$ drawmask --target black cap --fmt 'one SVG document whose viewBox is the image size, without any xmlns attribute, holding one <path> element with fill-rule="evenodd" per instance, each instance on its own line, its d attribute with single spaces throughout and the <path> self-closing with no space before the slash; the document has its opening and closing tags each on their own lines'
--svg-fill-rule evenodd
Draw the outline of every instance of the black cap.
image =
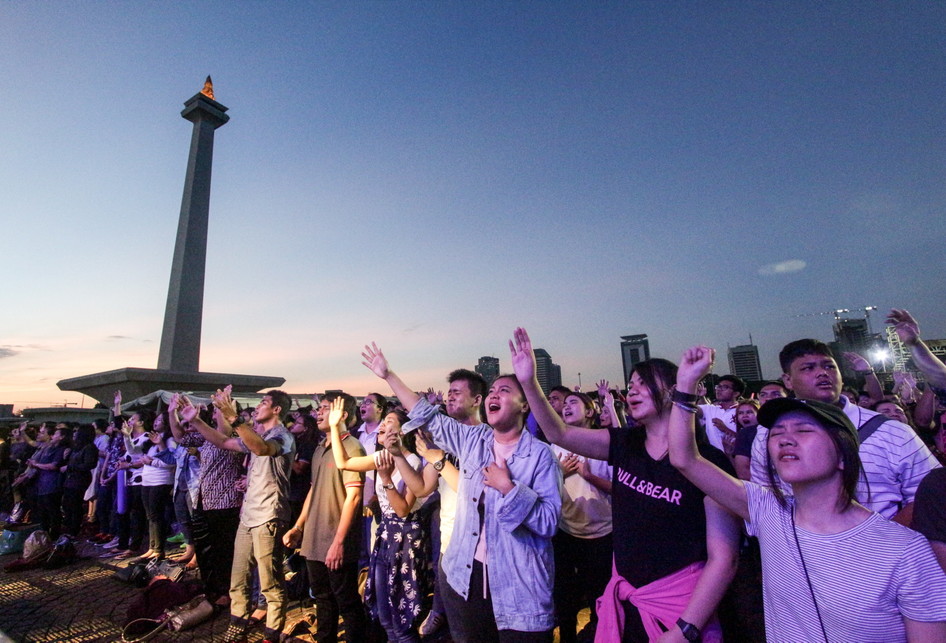
<svg viewBox="0 0 946 643">
<path fill-rule="evenodd" d="M 792 398 L 776 398 L 766 402 L 759 410 L 757 418 L 760 425 L 770 428 L 783 415 L 791 411 L 804 411 L 826 425 L 839 429 L 848 433 L 854 438 L 855 444 L 859 442 L 856 428 L 840 407 L 817 401 Z"/>
</svg>

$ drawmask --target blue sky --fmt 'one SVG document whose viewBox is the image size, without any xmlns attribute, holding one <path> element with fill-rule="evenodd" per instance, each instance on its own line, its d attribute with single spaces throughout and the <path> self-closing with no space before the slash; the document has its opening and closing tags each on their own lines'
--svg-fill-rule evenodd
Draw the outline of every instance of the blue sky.
<svg viewBox="0 0 946 643">
<path fill-rule="evenodd" d="M 832 317 L 799 315 L 869 305 L 909 308 L 930 338 L 946 336 L 941 250 L 946 204 L 946 102 L 946 6 L 941 3 L 513 3 L 407 2 L 233 3 L 7 3 L 0 6 L 0 215 L 7 231 L 3 260 L 8 306 L 0 326 L 0 401 L 29 407 L 80 399 L 55 388 L 58 379 L 125 366 L 155 367 L 190 133 L 179 111 L 209 73 L 232 120 L 216 134 L 201 369 L 281 376 L 292 393 L 344 387 L 359 395 L 379 386 L 359 363 L 360 345 L 375 339 L 408 382 L 418 387 L 442 384 L 445 372 L 491 354 L 509 368 L 506 339 L 522 324 L 562 367 L 566 384 L 620 378 L 620 335 L 648 332 L 654 354 L 676 359 L 684 347 L 701 341 L 720 348 L 756 340 L 767 377 L 777 374 L 776 350 L 798 336 L 830 338 Z"/>
</svg>

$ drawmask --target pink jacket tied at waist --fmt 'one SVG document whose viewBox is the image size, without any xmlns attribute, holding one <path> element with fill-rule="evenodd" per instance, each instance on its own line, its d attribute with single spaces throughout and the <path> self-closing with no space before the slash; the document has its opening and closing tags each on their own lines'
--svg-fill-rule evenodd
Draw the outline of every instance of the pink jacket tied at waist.
<svg viewBox="0 0 946 643">
<path fill-rule="evenodd" d="M 645 630 L 650 641 L 656 641 L 664 632 L 660 624 L 667 630 L 673 629 L 688 603 L 705 565 L 703 561 L 692 564 L 674 573 L 656 580 L 639 588 L 634 587 L 613 569 L 612 577 L 603 594 L 597 601 L 598 626 L 594 643 L 614 643 L 620 641 L 624 626 L 623 600 L 629 602 L 639 610 Z M 722 643 L 722 633 L 715 616 L 702 629 L 702 640 L 706 643 Z"/>
</svg>

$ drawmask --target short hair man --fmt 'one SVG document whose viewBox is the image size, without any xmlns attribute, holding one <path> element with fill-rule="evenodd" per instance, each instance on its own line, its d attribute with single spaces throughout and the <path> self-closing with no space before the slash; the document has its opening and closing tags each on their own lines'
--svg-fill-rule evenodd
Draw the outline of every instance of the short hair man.
<svg viewBox="0 0 946 643">
<path fill-rule="evenodd" d="M 746 387 L 745 382 L 739 377 L 732 375 L 722 375 L 715 386 L 715 402 L 711 404 L 703 404 L 699 406 L 707 437 L 710 444 L 727 453 L 732 451 L 725 448 L 724 436 L 730 444 L 734 444 L 737 429 L 736 416 L 736 409 Z"/>
<path fill-rule="evenodd" d="M 548 396 L 549 403 L 560 417 L 562 413 L 564 404 L 567 398 L 573 391 L 567 387 L 559 385 L 552 388 Z"/>
<path fill-rule="evenodd" d="M 871 419 L 880 414 L 855 405 L 841 395 L 842 381 L 837 363 L 829 347 L 816 339 L 801 339 L 787 344 L 779 354 L 783 381 L 798 399 L 819 401 L 839 406 L 859 430 L 861 441 L 859 450 L 865 475 L 857 484 L 857 501 L 889 519 L 898 516 L 898 520 L 909 524 L 914 497 L 920 482 L 928 472 L 941 466 L 910 426 L 891 420 L 882 421 Z M 752 482 L 768 485 L 766 468 L 768 428 L 760 425 L 753 445 L 751 466 Z"/>
<path fill-rule="evenodd" d="M 295 524 L 285 535 L 284 542 L 289 547 L 301 546 L 301 554 L 305 559 L 316 610 L 317 630 L 315 637 L 317 641 L 337 641 L 339 614 L 344 621 L 347 641 L 367 640 L 367 615 L 358 590 L 359 553 L 361 548 L 363 522 L 360 518 L 362 511 L 361 498 L 365 474 L 351 471 L 339 471 L 335 466 L 330 437 L 326 437 L 316 448 L 312 458 L 312 482 L 300 515 Z M 350 431 L 357 422 L 356 403 L 352 396 L 343 393 L 338 395 L 326 395 L 320 402 L 317 416 L 319 429 L 328 434 L 330 429 L 328 420 L 332 402 L 339 396 L 344 400 L 343 418 L 348 430 L 340 438 L 349 458 L 365 455 L 365 451 Z"/>
<path fill-rule="evenodd" d="M 436 490 L 440 492 L 440 552 L 442 556 L 451 540 L 457 507 L 457 490 L 459 486 L 459 474 L 457 457 L 434 447 L 426 451 L 426 463 L 420 474 L 409 464 L 403 454 L 395 455 L 395 465 L 411 491 L 418 497 L 424 497 Z M 448 389 L 445 401 L 448 416 L 465 425 L 472 427 L 482 424 L 482 404 L 489 385 L 478 373 L 464 369 L 456 369 L 448 375 Z M 442 568 L 438 567 L 438 578 L 431 611 L 419 628 L 420 635 L 424 637 L 431 636 L 446 624 L 446 609 L 443 603 L 443 588 L 447 582 Z"/>
<path fill-rule="evenodd" d="M 770 400 L 788 396 L 789 392 L 785 385 L 782 381 L 771 381 L 764 384 L 759 391 L 758 398 L 761 405 Z"/>
<path fill-rule="evenodd" d="M 267 392 L 256 407 L 254 422 L 250 425 L 241 419 L 228 390 L 218 392 L 214 397 L 218 420 L 236 429 L 237 437 L 226 438 L 201 420 L 195 407 L 188 405 L 181 410 L 182 419 L 198 430 L 205 439 L 219 448 L 249 454 L 250 462 L 247 474 L 247 488 L 240 514 L 240 522 L 234 543 L 234 553 L 230 589 L 231 626 L 227 633 L 228 640 L 244 638 L 250 615 L 251 572 L 254 566 L 258 568 L 261 591 L 267 601 L 265 641 L 277 641 L 284 626 L 286 610 L 283 571 L 284 551 L 282 537 L 290 518 L 289 493 L 289 478 L 295 453 L 295 440 L 282 421 L 290 413 L 291 399 L 284 391 L 275 390 Z"/>
</svg>

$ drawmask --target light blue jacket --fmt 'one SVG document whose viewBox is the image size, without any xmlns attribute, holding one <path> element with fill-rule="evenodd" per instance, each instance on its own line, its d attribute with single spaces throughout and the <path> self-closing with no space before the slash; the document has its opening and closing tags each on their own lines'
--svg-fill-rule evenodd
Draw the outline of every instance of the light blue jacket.
<svg viewBox="0 0 946 643">
<path fill-rule="evenodd" d="M 412 420 L 404 429 L 409 430 L 425 422 L 437 445 L 459 457 L 460 476 L 454 532 L 441 562 L 449 585 L 465 599 L 472 592 L 483 592 L 483 588 L 470 586 L 470 579 L 480 527 L 478 504 L 484 493 L 487 560 L 486 569 L 497 629 L 539 632 L 554 628 L 553 600 L 554 564 L 552 537 L 556 532 L 561 510 L 562 475 L 557 461 L 550 448 L 524 430 L 514 453 L 506 462 L 515 487 L 505 497 L 496 489 L 483 485 L 483 469 L 494 461 L 492 428 L 487 423 L 470 427 L 442 414 L 422 397 L 409 414 Z"/>
</svg>

